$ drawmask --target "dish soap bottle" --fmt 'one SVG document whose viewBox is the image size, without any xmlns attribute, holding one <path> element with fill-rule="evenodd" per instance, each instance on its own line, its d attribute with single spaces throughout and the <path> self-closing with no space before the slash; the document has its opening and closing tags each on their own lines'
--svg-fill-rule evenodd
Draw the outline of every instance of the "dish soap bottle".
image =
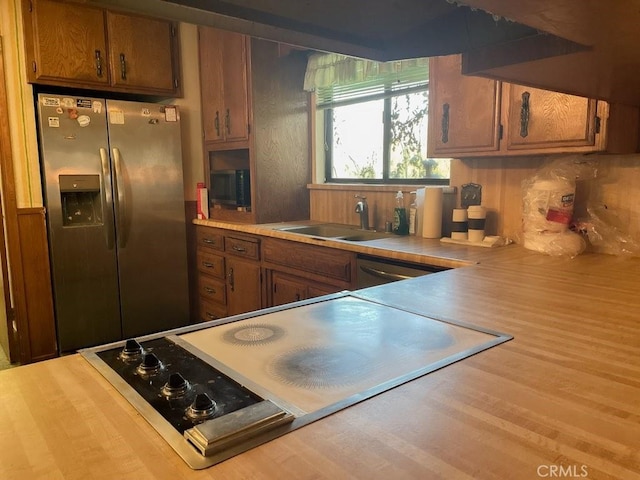
<svg viewBox="0 0 640 480">
<path fill-rule="evenodd" d="M 393 233 L 400 235 L 407 235 L 409 232 L 409 228 L 406 210 L 404 207 L 403 195 L 402 191 L 398 191 L 396 195 L 396 205 L 394 210 Z"/>
</svg>

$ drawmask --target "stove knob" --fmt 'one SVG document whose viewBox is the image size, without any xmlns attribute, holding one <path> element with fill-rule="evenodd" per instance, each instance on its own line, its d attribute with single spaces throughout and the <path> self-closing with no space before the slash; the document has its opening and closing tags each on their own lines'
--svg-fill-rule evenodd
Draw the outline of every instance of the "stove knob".
<svg viewBox="0 0 640 480">
<path fill-rule="evenodd" d="M 142 355 L 143 351 L 142 346 L 134 339 L 128 339 L 123 349 L 120 354 L 120 358 L 124 360 L 136 360 Z"/>
<path fill-rule="evenodd" d="M 171 374 L 168 381 L 168 385 L 170 388 L 177 389 L 184 388 L 187 386 L 187 382 L 185 378 L 179 373 L 174 373 L 172 374 Z"/>
<path fill-rule="evenodd" d="M 138 367 L 137 371 L 141 374 L 146 375 L 152 375 L 157 373 L 161 370 L 162 366 L 160 361 L 155 354 L 149 353 L 144 355 L 142 363 Z"/>
<path fill-rule="evenodd" d="M 205 393 L 197 394 L 192 404 L 188 408 L 186 412 L 188 417 L 195 421 L 203 421 L 214 416 L 216 408 L 216 403 Z"/>
<path fill-rule="evenodd" d="M 162 388 L 162 393 L 165 397 L 170 398 L 177 398 L 182 396 L 189 390 L 190 386 L 188 381 L 179 373 L 172 373 L 169 377 L 168 381 Z"/>
</svg>

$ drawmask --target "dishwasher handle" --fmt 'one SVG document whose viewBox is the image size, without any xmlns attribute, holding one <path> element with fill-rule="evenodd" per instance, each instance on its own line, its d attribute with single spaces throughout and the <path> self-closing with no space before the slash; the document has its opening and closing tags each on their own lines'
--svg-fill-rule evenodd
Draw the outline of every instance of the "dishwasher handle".
<svg viewBox="0 0 640 480">
<path fill-rule="evenodd" d="M 384 279 L 393 281 L 409 279 L 414 277 L 409 276 L 400 274 L 386 272 L 382 270 L 375 269 L 364 265 L 360 265 L 360 269 L 366 273 Z"/>
</svg>

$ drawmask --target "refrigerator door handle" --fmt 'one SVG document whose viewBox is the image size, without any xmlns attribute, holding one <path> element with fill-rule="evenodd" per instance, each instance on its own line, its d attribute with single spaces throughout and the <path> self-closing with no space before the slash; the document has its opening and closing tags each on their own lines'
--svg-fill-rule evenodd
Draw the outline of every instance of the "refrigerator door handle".
<svg viewBox="0 0 640 480">
<path fill-rule="evenodd" d="M 106 215 L 106 212 L 109 212 L 112 204 L 111 177 L 107 152 L 106 148 L 100 148 L 99 150 L 101 163 L 102 175 L 102 215 L 104 226 L 105 241 L 106 243 L 107 249 L 111 250 L 114 246 L 113 241 L 114 237 L 113 226 L 113 220 L 110 215 Z"/>
<path fill-rule="evenodd" d="M 117 229 L 116 235 L 118 240 L 118 247 L 123 248 L 126 244 L 126 235 L 124 229 L 126 223 L 125 214 L 126 210 L 125 187 L 122 181 L 123 176 L 122 171 L 122 160 L 119 148 L 113 148 L 114 174 L 114 188 L 115 192 L 114 201 L 116 219 Z"/>
</svg>

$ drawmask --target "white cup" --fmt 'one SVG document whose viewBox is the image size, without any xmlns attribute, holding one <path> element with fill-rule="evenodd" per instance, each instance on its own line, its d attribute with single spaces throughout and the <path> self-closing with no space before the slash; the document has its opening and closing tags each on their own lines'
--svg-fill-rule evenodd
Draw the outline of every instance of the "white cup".
<svg viewBox="0 0 640 480">
<path fill-rule="evenodd" d="M 486 211 L 484 207 L 477 205 L 468 206 L 467 214 L 468 218 L 468 239 L 470 242 L 479 243 L 484 240 L 485 233 Z"/>
<path fill-rule="evenodd" d="M 458 208 L 455 209 L 453 209 L 452 218 L 452 227 L 451 238 L 455 240 L 468 240 L 467 210 L 468 209 Z"/>
</svg>

